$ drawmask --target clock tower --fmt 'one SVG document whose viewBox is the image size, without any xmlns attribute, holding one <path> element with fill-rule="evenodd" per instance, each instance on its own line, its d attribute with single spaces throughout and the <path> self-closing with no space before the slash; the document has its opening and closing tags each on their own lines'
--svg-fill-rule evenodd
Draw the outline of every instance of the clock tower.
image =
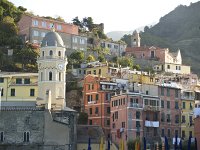
<svg viewBox="0 0 200 150">
<path fill-rule="evenodd" d="M 38 65 L 38 74 L 39 72 L 38 81 L 38 92 L 37 105 L 39 106 L 46 105 L 50 100 L 51 106 L 47 108 L 56 109 L 61 109 L 65 107 L 65 85 L 66 79 L 65 74 L 66 72 L 67 58 L 65 54 L 66 49 L 65 48 L 64 43 L 61 37 L 57 32 L 53 31 L 47 33 L 42 42 L 40 52 L 40 56 L 39 56 L 37 61 Z"/>
</svg>

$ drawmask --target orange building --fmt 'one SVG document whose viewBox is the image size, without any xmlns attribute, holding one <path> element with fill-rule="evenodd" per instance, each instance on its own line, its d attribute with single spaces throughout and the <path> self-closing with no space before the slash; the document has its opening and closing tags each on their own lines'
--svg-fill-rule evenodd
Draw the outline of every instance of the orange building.
<svg viewBox="0 0 200 150">
<path fill-rule="evenodd" d="M 103 77 L 100 77 L 96 75 L 92 75 L 88 74 L 84 79 L 83 90 L 84 110 L 87 114 L 88 112 L 88 124 L 91 125 L 100 125 L 103 129 L 104 132 L 106 136 L 109 136 L 110 134 L 110 102 L 111 96 L 113 93 L 114 89 L 116 89 L 117 84 L 110 81 Z"/>
</svg>

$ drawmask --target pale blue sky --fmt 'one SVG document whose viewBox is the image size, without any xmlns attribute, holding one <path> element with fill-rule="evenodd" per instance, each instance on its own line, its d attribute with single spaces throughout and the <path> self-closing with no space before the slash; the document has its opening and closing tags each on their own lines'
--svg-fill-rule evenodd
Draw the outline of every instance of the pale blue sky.
<svg viewBox="0 0 200 150">
<path fill-rule="evenodd" d="M 22 6 L 26 8 L 30 11 L 34 12 L 34 14 L 41 16 L 50 16 L 54 17 L 59 16 L 64 17 L 65 21 L 70 23 L 73 18 L 77 16 L 82 19 L 84 17 L 92 17 L 95 23 L 104 23 L 105 33 L 112 31 L 125 31 L 132 30 L 136 28 L 150 24 L 154 22 L 158 22 L 160 18 L 171 11 L 176 7 L 181 4 L 189 6 L 191 2 L 194 3 L 200 0 L 9 0 L 17 6 Z"/>
</svg>

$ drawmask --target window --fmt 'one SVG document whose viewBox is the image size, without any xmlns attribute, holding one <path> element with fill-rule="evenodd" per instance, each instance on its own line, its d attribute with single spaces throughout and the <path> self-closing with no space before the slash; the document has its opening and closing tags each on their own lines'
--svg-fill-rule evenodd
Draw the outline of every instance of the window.
<svg viewBox="0 0 200 150">
<path fill-rule="evenodd" d="M 15 89 L 11 89 L 11 96 L 15 96 Z"/>
<path fill-rule="evenodd" d="M 59 81 L 61 81 L 61 72 L 59 72 Z"/>
<path fill-rule="evenodd" d="M 169 128 L 168 131 L 167 136 L 170 137 L 171 136 L 171 132 Z"/>
<path fill-rule="evenodd" d="M 175 123 L 179 123 L 179 115 L 175 115 Z"/>
<path fill-rule="evenodd" d="M 39 36 L 39 32 L 34 30 L 33 32 L 33 36 Z"/>
<path fill-rule="evenodd" d="M 57 25 L 57 30 L 62 30 L 62 26 L 61 25 Z"/>
<path fill-rule="evenodd" d="M 165 113 L 163 113 L 165 112 L 161 113 L 161 122 L 165 122 Z"/>
<path fill-rule="evenodd" d="M 44 51 L 42 51 L 42 57 L 44 57 Z"/>
<path fill-rule="evenodd" d="M 175 89 L 175 97 L 178 98 L 179 98 L 179 93 L 177 89 Z"/>
<path fill-rule="evenodd" d="M 193 120 L 192 116 L 189 116 L 190 127 L 191 126 L 193 125 Z"/>
<path fill-rule="evenodd" d="M 16 84 L 22 84 L 22 78 L 16 78 Z"/>
<path fill-rule="evenodd" d="M 185 138 L 185 132 L 186 131 L 182 130 L 182 138 Z"/>
<path fill-rule="evenodd" d="M 99 94 L 96 94 L 96 102 L 99 98 Z"/>
<path fill-rule="evenodd" d="M 43 81 L 43 72 L 41 72 L 41 81 Z"/>
<path fill-rule="evenodd" d="M 167 88 L 167 96 L 170 96 L 170 90 L 171 89 Z"/>
<path fill-rule="evenodd" d="M 30 96 L 35 96 L 35 89 L 30 89 Z"/>
<path fill-rule="evenodd" d="M 118 119 L 118 111 L 116 111 L 115 114 L 115 119 Z"/>
<path fill-rule="evenodd" d="M 94 90 L 94 84 L 92 84 L 92 90 Z"/>
<path fill-rule="evenodd" d="M 140 121 L 136 121 L 136 127 L 140 127 Z"/>
<path fill-rule="evenodd" d="M 42 27 L 46 28 L 46 22 L 44 21 L 42 21 Z"/>
<path fill-rule="evenodd" d="M 161 87 L 161 95 L 164 96 L 164 89 L 165 88 Z"/>
<path fill-rule="evenodd" d="M 170 109 L 170 101 L 167 101 L 167 109 Z"/>
<path fill-rule="evenodd" d="M 170 65 L 167 65 L 167 69 L 170 69 Z"/>
<path fill-rule="evenodd" d="M 87 95 L 87 99 L 89 103 L 90 102 L 92 101 L 92 95 Z"/>
<path fill-rule="evenodd" d="M 182 102 L 182 108 L 185 109 L 186 109 L 186 103 L 184 102 Z"/>
<path fill-rule="evenodd" d="M 182 123 L 185 123 L 186 121 L 184 114 L 182 117 Z"/>
<path fill-rule="evenodd" d="M 175 136 L 178 136 L 178 130 L 175 130 Z"/>
<path fill-rule="evenodd" d="M 125 105 L 125 97 L 123 100 L 123 104 Z"/>
<path fill-rule="evenodd" d="M 107 114 L 110 114 L 110 107 L 107 107 Z"/>
<path fill-rule="evenodd" d="M 98 114 L 98 107 L 96 107 L 95 110 L 95 114 Z"/>
<path fill-rule="evenodd" d="M 61 56 L 61 51 L 58 51 L 58 56 Z"/>
<path fill-rule="evenodd" d="M 30 84 L 30 78 L 25 78 L 24 80 L 24 84 Z"/>
<path fill-rule="evenodd" d="M 125 128 L 125 122 L 122 122 L 122 128 Z"/>
<path fill-rule="evenodd" d="M 164 100 L 161 100 L 161 108 L 164 108 Z"/>
<path fill-rule="evenodd" d="M 32 24 L 34 25 L 32 26 L 38 26 L 38 21 L 37 20 L 33 20 Z"/>
<path fill-rule="evenodd" d="M 111 99 L 111 97 L 110 93 L 106 93 L 106 100 L 110 101 L 109 100 Z"/>
<path fill-rule="evenodd" d="M 73 43 L 77 43 L 77 38 L 75 37 L 73 37 Z"/>
<path fill-rule="evenodd" d="M 92 108 L 89 108 L 90 115 L 92 115 Z"/>
<path fill-rule="evenodd" d="M 30 138 L 30 132 L 24 132 L 24 142 L 29 142 Z"/>
<path fill-rule="evenodd" d="M 46 33 L 45 32 L 41 32 L 41 37 L 45 37 Z"/>
<path fill-rule="evenodd" d="M 96 70 L 93 70 L 93 74 L 96 75 Z"/>
<path fill-rule="evenodd" d="M 140 119 L 140 112 L 138 111 L 136 111 L 136 119 Z"/>
<path fill-rule="evenodd" d="M 80 39 L 80 44 L 85 44 L 85 40 L 84 39 Z"/>
<path fill-rule="evenodd" d="M 0 83 L 4 83 L 4 78 L 0 77 Z"/>
<path fill-rule="evenodd" d="M 179 105 L 178 102 L 175 102 L 175 109 L 179 109 Z"/>
<path fill-rule="evenodd" d="M 49 52 L 49 56 L 52 56 L 53 55 L 53 51 L 51 49 Z"/>
<path fill-rule="evenodd" d="M 49 72 L 49 81 L 52 81 L 52 72 Z"/>
<path fill-rule="evenodd" d="M 52 23 L 50 23 L 49 26 L 50 30 L 52 28 L 54 28 L 54 24 Z"/>
<path fill-rule="evenodd" d="M 3 87 L 1 91 L 1 96 L 3 96 L 3 91 L 4 93 Z"/>
<path fill-rule="evenodd" d="M 4 140 L 4 132 L 0 132 L 0 142 L 3 142 Z"/>
<path fill-rule="evenodd" d="M 149 91 L 146 91 L 146 95 L 149 95 Z"/>
<path fill-rule="evenodd" d="M 165 131 L 166 130 L 162 129 L 161 134 L 162 137 L 166 136 L 165 135 Z"/>
<path fill-rule="evenodd" d="M 92 120 L 89 120 L 89 124 L 92 125 Z"/>
<path fill-rule="evenodd" d="M 101 69 L 99 69 L 99 74 L 101 74 Z"/>
<path fill-rule="evenodd" d="M 191 101 L 190 104 L 190 110 L 194 109 L 193 108 Z"/>
<path fill-rule="evenodd" d="M 105 121 L 107 122 L 107 126 L 111 125 L 110 124 L 110 120 Z"/>
<path fill-rule="evenodd" d="M 167 122 L 170 122 L 171 121 L 170 116 L 170 114 L 167 114 Z"/>
<path fill-rule="evenodd" d="M 192 131 L 189 131 L 189 136 L 192 137 Z"/>
</svg>

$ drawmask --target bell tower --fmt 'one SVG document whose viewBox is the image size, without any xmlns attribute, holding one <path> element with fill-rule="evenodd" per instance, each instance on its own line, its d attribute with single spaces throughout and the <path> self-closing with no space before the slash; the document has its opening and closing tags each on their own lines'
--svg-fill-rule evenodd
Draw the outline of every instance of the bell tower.
<svg viewBox="0 0 200 150">
<path fill-rule="evenodd" d="M 131 47 L 140 47 L 140 37 L 139 32 L 138 34 L 136 30 L 135 30 L 132 35 L 131 40 Z"/>
<path fill-rule="evenodd" d="M 65 51 L 66 51 L 63 40 L 62 39 L 59 34 L 54 31 L 50 31 L 52 32 L 47 33 L 42 42 L 40 51 L 40 55 L 37 61 L 38 65 L 38 74 L 39 72 L 38 79 L 38 92 L 37 105 L 40 106 L 44 106 L 49 102 L 51 102 L 51 106 L 48 106 L 49 109 L 61 109 L 65 107 L 66 106 L 65 101 L 65 89 L 66 79 L 65 75 L 66 73 L 67 57 L 65 57 Z M 51 94 L 47 96 L 47 93 Z M 50 101 L 49 99 L 50 96 Z"/>
</svg>

